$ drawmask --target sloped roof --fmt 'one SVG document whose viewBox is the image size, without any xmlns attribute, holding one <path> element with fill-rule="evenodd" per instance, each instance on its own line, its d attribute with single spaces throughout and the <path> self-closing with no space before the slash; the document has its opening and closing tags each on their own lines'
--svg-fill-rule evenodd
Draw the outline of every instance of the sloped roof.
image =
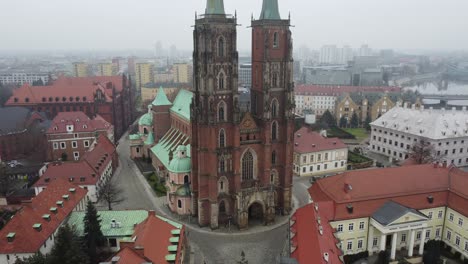
<svg viewBox="0 0 468 264">
<path fill-rule="evenodd" d="M 299 85 L 295 87 L 295 93 L 298 95 L 317 95 L 332 96 L 336 96 L 340 95 L 344 93 L 363 92 L 379 92 L 381 93 L 386 92 L 390 92 L 401 93 L 401 87 L 373 86 L 342 86 L 320 85 Z"/>
<path fill-rule="evenodd" d="M 124 211 L 98 211 L 97 213 L 101 220 L 101 231 L 105 237 L 123 237 L 127 236 L 129 237 L 133 235 L 135 225 L 140 223 L 144 221 L 148 216 L 148 211 L 144 210 L 128 210 Z M 84 218 L 87 212 L 73 212 L 70 216 L 68 223 L 70 226 L 74 226 L 79 236 L 84 236 Z M 112 220 L 115 220 L 115 222 L 119 223 L 119 227 L 117 228 L 111 226 Z"/>
<path fill-rule="evenodd" d="M 186 120 L 186 121 L 190 121 L 191 112 L 190 110 L 191 102 L 192 104 L 193 93 L 187 90 L 183 89 L 181 89 L 175 99 L 173 105 L 170 110 L 171 112 L 175 113 Z"/>
<path fill-rule="evenodd" d="M 306 127 L 303 127 L 295 133 L 294 142 L 295 146 L 294 147 L 294 152 L 303 154 L 304 153 L 309 153 L 322 151 L 329 150 L 343 149 L 347 149 L 347 146 L 338 138 L 327 138 L 322 136 L 318 133 L 313 131 Z"/>
<path fill-rule="evenodd" d="M 92 119 L 88 117 L 85 113 L 79 111 L 77 112 L 61 112 L 57 114 L 47 132 L 49 134 L 63 133 L 67 133 L 67 125 L 74 125 L 74 132 L 93 132 L 103 130 L 108 130 L 112 128 L 111 124 L 98 115 L 96 118 Z"/>
<path fill-rule="evenodd" d="M 112 260 L 118 261 L 114 263 L 119 264 L 146 264 L 151 263 L 149 259 L 145 257 L 140 256 L 136 251 L 132 249 L 127 247 L 125 247 L 122 249 L 112 257 L 110 258 L 108 262 L 100 264 L 109 264 L 113 263 Z"/>
<path fill-rule="evenodd" d="M 401 107 L 395 107 L 370 124 L 373 126 L 386 128 L 427 138 L 436 140 L 450 138 L 464 137 L 468 136 L 468 111 L 444 110 L 418 109 L 413 109 Z"/>
<path fill-rule="evenodd" d="M 169 168 L 170 160 L 170 154 L 172 151 L 173 155 L 178 146 L 183 145 L 187 147 L 187 154 L 190 158 L 190 145 L 186 145 L 190 142 L 189 137 L 177 129 L 171 128 L 151 150 L 153 153 L 166 168 Z"/>
<path fill-rule="evenodd" d="M 0 254 L 36 253 L 44 243 L 57 229 L 86 195 L 87 191 L 80 188 L 75 188 L 75 186 L 65 180 L 60 179 L 50 184 L 45 190 L 32 199 L 31 203 L 23 206 L 0 232 Z M 7 241 L 6 236 L 11 233 L 15 233 L 13 242 L 9 243 Z M 41 231 L 39 232 L 33 229 L 33 224 L 41 224 Z M 57 201 L 62 201 L 63 207 L 57 206 Z M 50 208 L 57 208 L 57 213 L 51 212 Z M 50 217 L 49 221 L 43 218 L 46 214 Z M 62 196 L 68 195 L 68 200 Z"/>
<path fill-rule="evenodd" d="M 261 14 L 259 19 L 262 20 L 262 19 L 269 20 L 280 20 L 281 18 L 279 12 L 278 4 L 278 0 L 263 0 L 263 2 Z"/>
<path fill-rule="evenodd" d="M 173 104 L 168 100 L 168 99 L 166 94 L 164 90 L 161 85 L 161 87 L 159 87 L 158 91 L 154 100 L 152 103 L 155 106 L 168 106 Z"/>
<path fill-rule="evenodd" d="M 389 225 L 396 220 L 409 213 L 411 213 L 415 214 L 424 218 L 428 217 L 424 215 L 418 211 L 414 209 L 406 207 L 402 205 L 390 200 L 391 201 L 388 201 L 373 214 L 372 217 L 374 219 L 381 224 L 385 226 Z"/>
</svg>

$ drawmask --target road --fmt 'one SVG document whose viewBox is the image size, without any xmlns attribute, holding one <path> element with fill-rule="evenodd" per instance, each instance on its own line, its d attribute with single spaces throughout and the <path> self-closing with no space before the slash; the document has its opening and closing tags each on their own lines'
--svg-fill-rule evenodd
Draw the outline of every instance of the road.
<svg viewBox="0 0 468 264">
<path fill-rule="evenodd" d="M 191 262 L 196 264 L 206 262 L 207 264 L 230 263 L 235 263 L 240 260 L 241 251 L 244 251 L 250 264 L 277 263 L 276 260 L 282 252 L 287 242 L 287 223 L 268 231 L 255 232 L 253 227 L 251 232 L 244 234 L 228 234 L 210 233 L 206 228 L 202 230 L 195 228 L 187 228 L 189 244 L 193 253 L 191 257 Z M 164 202 L 165 197 L 157 198 L 152 193 L 133 162 L 130 158 L 129 141 L 126 134 L 120 141 L 117 150 L 119 154 L 120 166 L 114 175 L 112 180 L 116 182 L 122 189 L 126 200 L 122 203 L 114 206 L 114 210 L 140 209 L 156 210 L 159 215 L 167 216 L 167 209 L 161 209 Z M 303 206 L 309 202 L 309 195 L 306 189 L 310 186 L 308 178 L 294 178 L 294 185 L 293 189 L 296 202 L 299 206 Z M 99 206 L 99 209 L 105 209 L 105 206 Z"/>
</svg>

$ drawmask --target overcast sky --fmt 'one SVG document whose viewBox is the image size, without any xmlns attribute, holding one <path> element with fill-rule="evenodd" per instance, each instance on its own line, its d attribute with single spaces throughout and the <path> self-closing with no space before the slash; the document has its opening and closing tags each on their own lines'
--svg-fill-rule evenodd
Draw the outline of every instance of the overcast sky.
<svg viewBox="0 0 468 264">
<path fill-rule="evenodd" d="M 173 43 L 179 49 L 192 50 L 192 28 L 195 12 L 203 13 L 207 0 L 0 0 L 0 50 L 19 49 L 35 50 L 40 49 L 151 49 L 159 39 L 166 49 Z M 364 43 L 374 48 L 414 49 L 437 50 L 468 49 L 468 0 L 279 0 L 281 17 L 286 18 L 291 11 L 295 46 L 307 45 L 312 48 L 318 48 L 325 44 L 349 45 L 357 47 Z M 248 50 L 250 46 L 250 17 L 252 12 L 257 19 L 261 10 L 262 0 L 225 0 L 226 13 L 232 13 L 237 10 L 239 24 L 243 24 L 238 29 L 238 42 L 240 50 Z"/>
</svg>

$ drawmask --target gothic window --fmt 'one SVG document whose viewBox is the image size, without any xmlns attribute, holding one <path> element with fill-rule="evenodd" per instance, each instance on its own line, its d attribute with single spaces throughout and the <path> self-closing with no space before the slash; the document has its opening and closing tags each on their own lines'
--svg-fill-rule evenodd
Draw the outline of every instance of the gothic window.
<svg viewBox="0 0 468 264">
<path fill-rule="evenodd" d="M 278 73 L 274 73 L 273 75 L 272 82 L 272 87 L 276 88 L 276 87 L 280 86 L 278 84 Z"/>
<path fill-rule="evenodd" d="M 184 177 L 184 184 L 188 184 L 189 182 L 189 177 L 190 176 L 186 175 Z"/>
<path fill-rule="evenodd" d="M 275 32 L 273 36 L 273 48 L 278 48 L 279 46 L 279 37 L 278 32 Z"/>
<path fill-rule="evenodd" d="M 224 57 L 224 50 L 225 48 L 224 41 L 223 37 L 220 37 L 218 40 L 218 56 L 220 57 Z"/>
<path fill-rule="evenodd" d="M 271 134 L 272 132 L 272 140 L 277 140 L 278 138 L 278 125 L 276 121 L 272 123 L 272 127 L 271 130 L 272 128 Z"/>
<path fill-rule="evenodd" d="M 250 150 L 246 152 L 242 158 L 242 179 L 243 181 L 250 180 L 254 179 L 254 157 L 251 151 Z"/>
<path fill-rule="evenodd" d="M 278 185 L 279 183 L 278 172 L 276 170 L 272 170 L 270 177 L 270 182 L 271 184 Z"/>
<path fill-rule="evenodd" d="M 226 121 L 225 110 L 226 110 L 226 106 L 224 102 L 220 102 L 222 103 L 219 103 L 218 108 L 218 121 L 221 122 Z"/>
<path fill-rule="evenodd" d="M 218 77 L 218 89 L 220 90 L 224 90 L 225 88 L 225 78 L 223 73 L 220 73 Z"/>
<path fill-rule="evenodd" d="M 226 144 L 225 141 L 225 130 L 223 129 L 221 129 L 219 133 L 219 146 L 220 148 L 224 148 Z"/>
<path fill-rule="evenodd" d="M 271 161 L 272 165 L 275 165 L 277 160 L 277 158 L 276 151 L 274 151 L 272 152 Z"/>
<path fill-rule="evenodd" d="M 273 118 L 277 118 L 278 116 L 278 103 L 276 99 L 275 98 L 272 102 L 271 107 L 271 113 Z"/>
<path fill-rule="evenodd" d="M 144 130 L 144 134 L 147 135 L 148 134 L 148 130 L 145 126 Z"/>
<path fill-rule="evenodd" d="M 223 173 L 226 171 L 226 163 L 224 157 L 221 157 L 219 163 L 219 170 L 222 174 Z"/>
<path fill-rule="evenodd" d="M 226 209 L 225 202 L 223 201 L 221 201 L 219 207 L 219 212 L 220 214 L 224 214 L 226 213 Z"/>
</svg>

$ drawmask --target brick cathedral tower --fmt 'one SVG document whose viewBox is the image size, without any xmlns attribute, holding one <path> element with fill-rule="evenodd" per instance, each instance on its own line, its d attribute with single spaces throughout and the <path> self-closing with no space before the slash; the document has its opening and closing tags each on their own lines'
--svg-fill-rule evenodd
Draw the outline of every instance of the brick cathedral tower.
<svg viewBox="0 0 468 264">
<path fill-rule="evenodd" d="M 280 20 L 276 1 L 264 1 L 261 19 L 253 22 L 254 40 L 262 39 L 252 52 L 254 65 L 258 77 L 252 90 L 252 112 L 241 112 L 238 99 L 238 80 L 237 17 L 225 14 L 223 0 L 208 0 L 205 14 L 196 18 L 194 33 L 194 96 L 191 108 L 192 135 L 191 140 L 192 177 L 191 181 L 193 204 L 191 210 L 192 214 L 197 215 L 200 226 L 209 226 L 214 229 L 222 223 L 230 222 L 238 225 L 240 229 L 248 228 L 249 220 L 257 220 L 266 224 L 273 223 L 276 211 L 289 211 L 291 207 L 291 196 L 293 140 L 293 111 L 294 105 L 292 76 L 291 35 L 289 28 L 289 20 Z"/>
</svg>

